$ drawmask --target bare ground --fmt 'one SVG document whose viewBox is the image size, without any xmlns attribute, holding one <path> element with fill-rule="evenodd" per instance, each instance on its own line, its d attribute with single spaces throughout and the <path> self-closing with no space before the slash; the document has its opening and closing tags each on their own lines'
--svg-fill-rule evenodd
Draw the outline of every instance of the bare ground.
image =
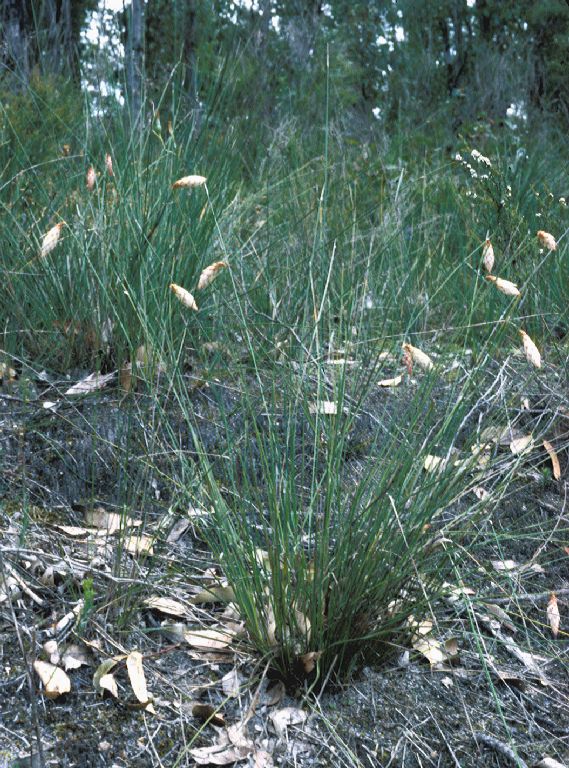
<svg viewBox="0 0 569 768">
<path fill-rule="evenodd" d="M 236 765 L 329 766 L 537 766 L 545 756 L 569 764 L 569 684 L 568 665 L 569 581 L 566 452 L 558 451 L 564 475 L 557 482 L 543 469 L 544 457 L 516 477 L 507 494 L 464 534 L 462 555 L 456 562 L 455 583 L 467 588 L 467 594 L 449 593 L 431 606 L 435 637 L 457 647 L 451 663 L 432 665 L 410 646 L 369 649 L 364 666 L 355 658 L 352 677 L 341 685 L 331 678 L 322 686 L 286 691 L 240 633 L 225 648 L 190 647 L 183 631 L 219 622 L 226 606 L 195 602 L 196 594 L 211 582 L 213 564 L 196 526 L 175 508 L 175 492 L 169 485 L 169 459 L 156 435 L 151 398 L 138 397 L 135 408 L 116 394 L 98 393 L 76 402 L 59 396 L 64 382 L 28 382 L 27 389 L 12 386 L 0 396 L 0 533 L 0 766 L 191 766 L 197 764 L 195 749 L 221 745 L 209 764 L 233 764 L 230 726 L 240 723 L 245 737 Z M 35 659 L 47 660 L 45 643 L 57 640 L 57 654 L 78 645 L 83 664 L 68 671 L 72 690 L 50 699 L 33 668 Z M 97 535 L 88 514 L 99 507 L 141 520 L 154 548 L 134 536 L 129 553 L 124 535 Z M 196 385 L 195 407 L 208 451 L 222 450 L 224 437 L 216 429 L 215 399 Z M 140 651 L 155 713 L 135 697 L 125 662 L 132 651 Z M 92 677 L 103 660 L 113 657 L 117 696 L 96 686 Z M 363 415 L 353 436 L 354 462 L 377 424 Z M 186 613 L 178 617 L 144 603 L 150 596 L 174 598 Z M 555 591 L 562 623 L 557 638 L 552 633 L 546 610 Z M 382 392 L 363 409 L 389 417 Z M 236 670 L 241 685 L 229 695 L 221 679 Z M 491 561 L 511 561 L 513 566 L 498 571 Z M 217 395 L 231 405 L 231 387 Z M 181 445 L 188 439 L 182 424 L 179 431 Z M 234 427 L 243 417 L 235 410 Z M 207 717 L 222 716 L 216 725 Z"/>
</svg>

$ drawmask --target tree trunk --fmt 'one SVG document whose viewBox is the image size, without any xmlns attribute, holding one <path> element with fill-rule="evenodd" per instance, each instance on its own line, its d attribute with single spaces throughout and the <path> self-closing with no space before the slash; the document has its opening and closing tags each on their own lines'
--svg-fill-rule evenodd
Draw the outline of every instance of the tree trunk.
<svg viewBox="0 0 569 768">
<path fill-rule="evenodd" d="M 62 0 L 61 5 L 61 16 L 62 36 L 64 65 L 66 69 L 71 75 L 75 82 L 79 82 L 80 78 L 80 71 L 78 58 L 73 35 L 73 30 L 71 6 L 71 0 Z"/>
<path fill-rule="evenodd" d="M 24 84 L 29 80 L 30 67 L 28 45 L 25 27 L 24 8 L 21 0 L 3 0 L 1 17 L 2 29 L 2 63 L 9 69 L 16 73 Z"/>
<path fill-rule="evenodd" d="M 141 118 L 144 63 L 144 0 L 132 0 L 130 12 L 127 58 L 127 87 L 131 117 L 134 126 Z"/>
<path fill-rule="evenodd" d="M 43 0 L 42 7 L 42 15 L 41 22 L 42 36 L 38 39 L 39 47 L 38 52 L 43 72 L 56 73 L 61 73 L 63 61 L 60 38 L 56 4 L 55 0 Z M 45 35 L 45 44 L 42 45 L 41 38 Z"/>
<path fill-rule="evenodd" d="M 187 8 L 184 23 L 183 57 L 185 67 L 184 86 L 192 107 L 196 107 L 198 103 L 196 52 L 197 43 L 196 34 L 196 0 L 187 0 Z"/>
</svg>

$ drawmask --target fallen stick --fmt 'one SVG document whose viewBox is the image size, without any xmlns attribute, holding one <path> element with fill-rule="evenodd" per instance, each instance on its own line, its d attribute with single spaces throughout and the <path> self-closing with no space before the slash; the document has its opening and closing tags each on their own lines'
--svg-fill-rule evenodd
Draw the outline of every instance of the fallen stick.
<svg viewBox="0 0 569 768">
<path fill-rule="evenodd" d="M 482 732 L 474 732 L 473 737 L 477 743 L 490 747 L 512 761 L 520 768 L 529 768 L 527 763 L 521 759 L 511 747 L 498 739 Z"/>
</svg>

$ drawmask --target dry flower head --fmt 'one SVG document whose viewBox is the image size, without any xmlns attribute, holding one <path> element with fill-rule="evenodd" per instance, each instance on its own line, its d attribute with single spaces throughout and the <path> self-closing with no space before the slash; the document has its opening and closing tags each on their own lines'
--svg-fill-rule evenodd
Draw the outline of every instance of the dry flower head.
<svg viewBox="0 0 569 768">
<path fill-rule="evenodd" d="M 188 291 L 182 287 L 174 283 L 173 282 L 170 286 L 171 289 L 180 302 L 190 309 L 198 312 L 198 306 L 192 294 Z"/>
<path fill-rule="evenodd" d="M 557 244 L 555 238 L 549 233 L 542 230 L 537 231 L 537 237 L 541 245 L 545 248 L 551 251 L 555 251 L 557 248 Z"/>
<path fill-rule="evenodd" d="M 173 183 L 172 187 L 173 189 L 182 188 L 195 188 L 204 185 L 208 179 L 206 177 L 199 175 L 189 175 L 179 179 Z"/>
<path fill-rule="evenodd" d="M 495 259 L 493 247 L 491 241 L 487 238 L 483 247 L 482 255 L 483 261 L 483 265 L 485 269 L 488 273 L 491 273 L 494 266 Z"/>
<path fill-rule="evenodd" d="M 541 355 L 537 347 L 531 338 L 524 330 L 520 329 L 519 332 L 522 338 L 524 351 L 527 359 L 531 364 L 540 369 L 542 363 L 541 360 Z"/>
<path fill-rule="evenodd" d="M 204 269 L 201 273 L 198 283 L 197 289 L 202 290 L 212 283 L 223 268 L 227 267 L 226 263 L 222 261 L 213 263 Z"/>
<path fill-rule="evenodd" d="M 411 356 L 412 361 L 418 365 L 418 366 L 427 370 L 431 370 L 434 366 L 432 359 L 425 353 L 421 350 L 408 343 L 404 343 L 402 346 L 404 352 Z"/>
<path fill-rule="evenodd" d="M 94 189 L 96 181 L 96 173 L 94 167 L 90 166 L 87 171 L 86 178 L 86 186 L 89 191 L 91 191 Z"/>
<path fill-rule="evenodd" d="M 510 281 L 491 275 L 487 275 L 485 280 L 491 281 L 495 285 L 498 290 L 508 296 L 516 297 L 520 295 L 520 291 L 518 290 L 517 285 Z"/>
<path fill-rule="evenodd" d="M 40 256 L 44 257 L 50 253 L 56 246 L 60 238 L 61 229 L 65 226 L 65 222 L 63 221 L 57 224 L 46 233 L 43 238 L 41 247 Z"/>
</svg>

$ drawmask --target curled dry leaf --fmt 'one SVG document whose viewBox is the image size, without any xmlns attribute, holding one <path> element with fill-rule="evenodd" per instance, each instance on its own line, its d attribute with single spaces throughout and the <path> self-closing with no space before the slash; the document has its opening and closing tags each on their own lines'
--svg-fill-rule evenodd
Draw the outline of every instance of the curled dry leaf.
<svg viewBox="0 0 569 768">
<path fill-rule="evenodd" d="M 86 178 L 86 187 L 90 192 L 94 189 L 96 181 L 96 173 L 94 167 L 90 166 L 87 171 Z"/>
<path fill-rule="evenodd" d="M 2 580 L 4 582 L 0 590 L 0 605 L 8 600 L 16 601 L 20 598 L 22 593 L 21 590 L 20 585 L 16 579 L 12 576 L 8 576 Z"/>
<path fill-rule="evenodd" d="M 251 750 L 229 745 L 225 744 L 215 745 L 208 747 L 189 749 L 188 751 L 195 762 L 199 765 L 227 765 L 247 759 Z"/>
<path fill-rule="evenodd" d="M 84 609 L 85 604 L 83 598 L 77 602 L 72 611 L 70 611 L 63 616 L 53 627 L 52 634 L 57 637 L 67 632 L 71 626 L 75 624 Z"/>
<path fill-rule="evenodd" d="M 79 538 L 87 536 L 94 531 L 87 528 L 76 526 L 56 525 L 53 527 L 62 532 L 67 536 L 74 538 Z"/>
<path fill-rule="evenodd" d="M 262 700 L 263 705 L 268 706 L 274 706 L 279 703 L 284 698 L 286 691 L 284 683 L 279 680 L 269 687 L 267 689 L 263 695 Z"/>
<path fill-rule="evenodd" d="M 212 283 L 222 269 L 227 267 L 227 264 L 223 261 L 220 261 L 213 263 L 204 269 L 201 273 L 198 283 L 197 289 L 202 290 Z"/>
<path fill-rule="evenodd" d="M 308 405 L 310 414 L 329 415 L 336 415 L 338 411 L 337 403 L 330 401 L 317 401 Z"/>
<path fill-rule="evenodd" d="M 533 446 L 533 436 L 530 434 L 516 438 L 511 441 L 509 446 L 511 452 L 515 455 L 519 455 L 530 450 Z"/>
<path fill-rule="evenodd" d="M 59 664 L 61 658 L 58 647 L 58 643 L 54 638 L 45 642 L 43 646 L 43 650 L 45 654 L 49 660 L 51 664 L 55 665 Z"/>
<path fill-rule="evenodd" d="M 433 622 L 429 619 L 421 621 L 418 621 L 412 614 L 407 617 L 407 624 L 409 628 L 413 631 L 413 636 L 424 636 L 428 634 L 432 631 L 433 626 Z"/>
<path fill-rule="evenodd" d="M 192 519 L 206 517 L 213 514 L 213 508 L 207 509 L 200 507 L 190 505 L 187 510 L 188 517 Z"/>
<path fill-rule="evenodd" d="M 417 637 L 412 644 L 414 649 L 426 658 L 432 666 L 433 665 L 440 664 L 447 660 L 447 655 L 440 642 L 434 638 L 424 637 Z"/>
<path fill-rule="evenodd" d="M 547 440 L 543 440 L 543 446 L 547 452 L 550 458 L 552 466 L 552 472 L 554 479 L 558 480 L 561 476 L 561 470 L 559 460 L 557 456 L 556 452 L 552 444 Z"/>
<path fill-rule="evenodd" d="M 50 699 L 54 699 L 71 690 L 71 681 L 67 674 L 60 668 L 50 663 L 39 660 L 35 660 L 33 665 L 44 686 L 44 692 L 46 697 Z"/>
<path fill-rule="evenodd" d="M 207 630 L 189 630 L 184 633 L 184 637 L 186 641 L 190 646 L 204 650 L 220 650 L 225 649 L 232 643 L 233 634 L 227 631 L 211 629 Z"/>
<path fill-rule="evenodd" d="M 208 179 L 206 177 L 199 175 L 189 175 L 179 179 L 173 183 L 172 187 L 173 189 L 182 188 L 195 188 L 204 185 Z"/>
<path fill-rule="evenodd" d="M 517 285 L 510 281 L 491 275 L 487 275 L 485 280 L 492 282 L 499 291 L 508 296 L 516 297 L 521 295 L 518 289 Z"/>
<path fill-rule="evenodd" d="M 185 306 L 194 311 L 198 311 L 198 306 L 192 294 L 188 291 L 182 287 L 174 283 L 170 284 L 170 288 L 181 303 Z"/>
<path fill-rule="evenodd" d="M 222 677 L 221 682 L 223 691 L 227 697 L 235 697 L 239 696 L 241 683 L 240 677 L 237 669 L 235 668 Z"/>
<path fill-rule="evenodd" d="M 488 613 L 496 619 L 505 627 L 510 631 L 515 634 L 517 630 L 515 626 L 512 622 L 507 612 L 498 605 L 492 604 L 485 604 L 485 608 Z"/>
<path fill-rule="evenodd" d="M 89 665 L 90 663 L 86 650 L 75 644 L 72 644 L 66 648 L 62 656 L 63 665 L 65 670 L 72 670 L 77 669 L 84 665 Z"/>
<path fill-rule="evenodd" d="M 537 231 L 537 237 L 540 244 L 545 248 L 551 251 L 555 251 L 557 248 L 557 244 L 555 238 L 549 233 L 542 230 Z"/>
<path fill-rule="evenodd" d="M 100 676 L 98 683 L 98 688 L 102 694 L 105 690 L 109 692 L 113 697 L 118 699 L 118 687 L 115 679 L 113 674 L 110 673 Z"/>
<path fill-rule="evenodd" d="M 101 375 L 99 372 L 95 372 L 89 375 L 72 386 L 65 391 L 65 395 L 78 395 L 85 394 L 103 389 L 106 385 L 116 377 L 116 371 Z"/>
<path fill-rule="evenodd" d="M 443 587 L 448 590 L 447 600 L 452 603 L 462 600 L 466 596 L 471 596 L 476 594 L 475 590 L 471 588 L 466 586 L 462 586 L 454 585 L 447 582 L 443 582 Z"/>
<path fill-rule="evenodd" d="M 153 555 L 154 551 L 153 547 L 154 543 L 154 538 L 143 534 L 134 534 L 124 539 L 124 547 L 131 555 Z"/>
<path fill-rule="evenodd" d="M 424 352 L 418 348 L 408 343 L 404 343 L 402 346 L 404 352 L 409 354 L 413 362 L 425 370 L 432 370 L 434 366 L 432 359 Z"/>
<path fill-rule="evenodd" d="M 430 472 L 440 472 L 444 467 L 444 458 L 433 455 L 427 455 L 424 460 L 423 467 L 425 471 Z"/>
<path fill-rule="evenodd" d="M 383 387 L 394 387 L 398 386 L 402 383 L 403 379 L 403 375 L 399 375 L 392 378 L 383 379 L 378 382 L 378 386 Z"/>
<path fill-rule="evenodd" d="M 240 721 L 232 725 L 227 728 L 227 734 L 229 739 L 232 744 L 240 749 L 251 751 L 254 749 L 254 744 L 248 736 L 246 719 L 245 721 Z"/>
<path fill-rule="evenodd" d="M 495 560 L 491 561 L 493 568 L 497 571 L 511 571 L 516 570 L 519 566 L 517 562 L 511 559 L 505 560 Z"/>
<path fill-rule="evenodd" d="M 302 664 L 305 673 L 309 674 L 315 669 L 316 665 L 322 654 L 322 651 L 315 652 L 309 652 L 299 657 L 299 659 Z"/>
<path fill-rule="evenodd" d="M 300 725 L 306 721 L 308 717 L 307 713 L 301 709 L 294 707 L 285 707 L 274 712 L 269 715 L 279 740 L 286 737 L 287 728 L 290 726 Z"/>
<path fill-rule="evenodd" d="M 111 658 L 103 661 L 96 670 L 93 677 L 93 684 L 96 691 L 102 694 L 105 690 L 110 692 L 115 698 L 118 698 L 118 689 L 116 681 L 110 671 L 115 667 L 118 662 L 119 658 Z"/>
<path fill-rule="evenodd" d="M 527 333 L 520 328 L 519 332 L 522 338 L 523 346 L 526 357 L 529 362 L 536 367 L 540 368 L 542 363 L 541 359 L 541 355 L 536 345 Z"/>
<path fill-rule="evenodd" d="M 126 515 L 108 512 L 102 507 L 95 507 L 94 509 L 86 511 L 85 516 L 85 521 L 87 525 L 106 530 L 108 534 L 112 534 L 116 532 L 127 528 L 140 526 L 143 521 L 133 519 Z"/>
<path fill-rule="evenodd" d="M 264 750 L 258 750 L 254 753 L 253 760 L 253 768 L 274 768 L 274 762 L 271 754 Z"/>
<path fill-rule="evenodd" d="M 138 651 L 133 651 L 126 657 L 126 666 L 129 679 L 135 696 L 140 703 L 144 705 L 146 710 L 154 714 L 154 708 L 152 704 L 152 698 L 148 693 L 145 675 L 143 665 L 143 655 Z"/>
<path fill-rule="evenodd" d="M 46 257 L 57 245 L 60 238 L 61 229 L 65 226 L 65 222 L 62 221 L 57 224 L 48 231 L 44 236 L 42 242 L 40 254 L 41 257 Z"/>
<path fill-rule="evenodd" d="M 548 757 L 544 757 L 536 764 L 535 768 L 567 768 L 567 766 L 561 763 L 555 759 Z"/>
<path fill-rule="evenodd" d="M 445 641 L 444 645 L 444 649 L 448 659 L 455 663 L 459 656 L 459 647 L 457 638 L 451 637 Z"/>
<path fill-rule="evenodd" d="M 495 261 L 494 250 L 491 241 L 487 238 L 484 244 L 482 254 L 483 265 L 485 269 L 488 273 L 491 273 L 494 266 Z"/>
<path fill-rule="evenodd" d="M 181 603 L 173 599 L 156 596 L 151 596 L 143 601 L 144 606 L 164 614 L 184 618 L 188 618 L 190 614 L 187 608 Z"/>
<path fill-rule="evenodd" d="M 547 617 L 552 633 L 555 638 L 558 636 L 560 625 L 560 614 L 556 594 L 552 592 L 547 607 Z"/>
</svg>

